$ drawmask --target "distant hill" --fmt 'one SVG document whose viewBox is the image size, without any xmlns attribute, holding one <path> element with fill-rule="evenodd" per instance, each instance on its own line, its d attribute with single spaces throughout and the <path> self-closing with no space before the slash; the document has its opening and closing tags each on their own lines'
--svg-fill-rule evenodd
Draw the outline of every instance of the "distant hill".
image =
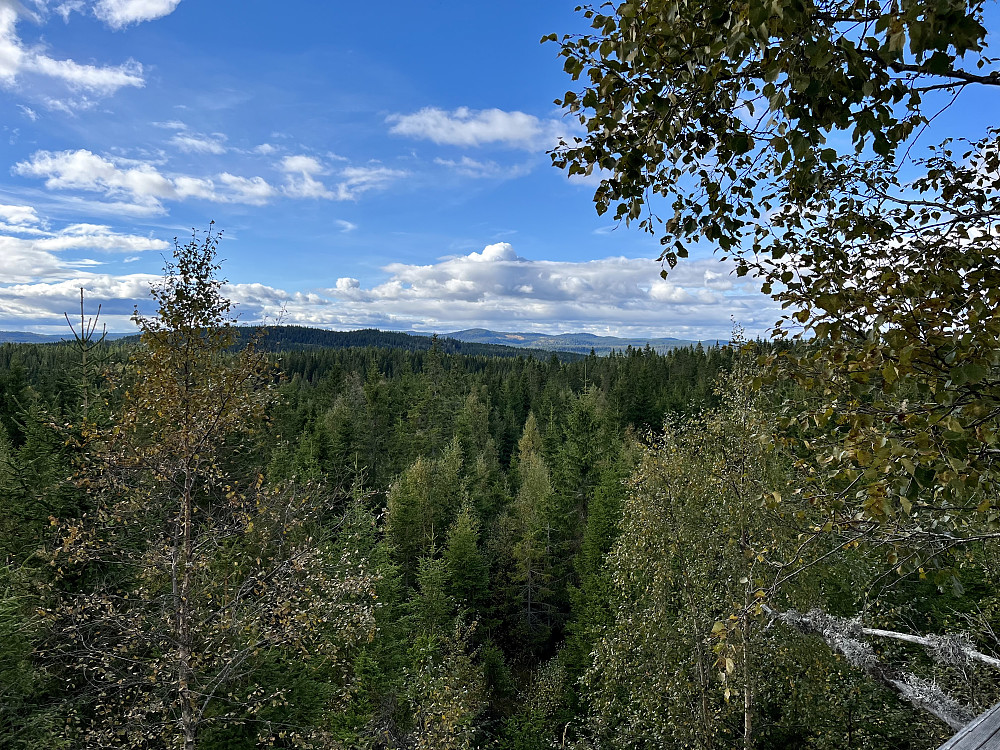
<svg viewBox="0 0 1000 750">
<path fill-rule="evenodd" d="M 8 331 L 0 331 L 0 344 L 7 343 L 56 343 L 73 339 L 72 333 L 68 332 L 62 335 L 40 334 L 28 332 Z M 107 340 L 112 340 L 124 338 L 129 336 L 129 334 L 117 333 L 108 333 L 106 336 Z"/>
<path fill-rule="evenodd" d="M 678 347 L 697 345 L 697 341 L 669 337 L 648 339 L 599 336 L 586 333 L 572 333 L 556 335 L 532 333 L 497 332 L 478 328 L 445 334 L 437 339 L 442 352 L 475 356 L 515 357 L 526 356 L 547 360 L 555 352 L 562 360 L 572 360 L 589 354 L 592 349 L 599 355 L 606 355 L 613 350 L 650 347 L 661 354 Z M 432 336 L 374 329 L 339 331 L 301 326 L 265 326 L 264 349 L 275 351 L 359 347 L 397 348 L 412 351 L 429 350 Z M 0 343 L 54 343 L 72 339 L 72 334 L 48 335 L 25 332 L 0 331 Z M 241 336 L 244 341 L 260 333 L 262 326 L 240 326 Z M 107 339 L 138 340 L 138 334 L 109 334 Z M 724 341 L 713 340 L 700 343 L 708 346 L 728 343 Z"/>
<path fill-rule="evenodd" d="M 263 345 L 269 350 L 276 351 L 298 350 L 316 348 L 376 347 L 381 348 L 395 348 L 413 351 L 430 350 L 433 340 L 431 336 L 373 329 L 365 329 L 353 331 L 336 331 L 299 326 L 267 326 Z M 539 359 L 549 359 L 554 352 L 564 359 L 577 359 L 570 353 L 546 348 L 519 347 L 489 342 L 470 342 L 447 336 L 438 338 L 438 345 L 443 353 L 476 356 L 514 357 L 527 356 Z M 240 328 L 248 336 L 255 335 L 261 327 Z"/>
<path fill-rule="evenodd" d="M 54 343 L 68 338 L 72 338 L 72 334 L 60 335 L 46 335 L 27 332 L 9 331 L 0 331 L 0 344 L 5 343 Z"/>
<path fill-rule="evenodd" d="M 605 355 L 614 350 L 623 350 L 630 346 L 634 348 L 644 348 L 648 345 L 660 354 L 678 347 L 693 346 L 700 342 L 669 337 L 661 338 L 624 338 L 601 336 L 585 333 L 574 333 L 555 335 L 531 333 L 496 332 L 480 328 L 475 328 L 446 334 L 448 337 L 462 341 L 486 344 L 499 344 L 517 347 L 535 348 L 550 351 L 563 351 L 581 354 L 589 354 L 592 349 L 599 355 Z M 713 340 L 700 343 L 710 346 L 728 343 L 724 341 Z"/>
<path fill-rule="evenodd" d="M 273 352 L 333 348 L 369 347 L 402 349 L 409 351 L 423 351 L 431 349 L 432 336 L 368 329 L 349 331 L 338 331 L 301 326 L 282 325 L 278 326 L 239 326 L 240 346 L 263 332 L 261 347 L 265 350 Z M 468 342 L 445 337 L 438 337 L 438 346 L 443 353 L 476 356 L 505 357 L 530 357 L 546 360 L 555 354 L 564 360 L 578 360 L 581 355 L 565 352 L 474 342 Z M 138 340 L 138 334 L 125 338 Z"/>
</svg>

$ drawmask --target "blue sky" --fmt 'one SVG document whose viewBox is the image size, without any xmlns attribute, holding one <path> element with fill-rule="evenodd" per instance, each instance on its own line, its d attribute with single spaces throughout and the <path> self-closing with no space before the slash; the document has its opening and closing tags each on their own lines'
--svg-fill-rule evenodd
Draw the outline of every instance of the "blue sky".
<svg viewBox="0 0 1000 750">
<path fill-rule="evenodd" d="M 575 127 L 552 104 L 572 84 L 561 68 L 555 44 L 539 45 L 542 35 L 583 29 L 574 2 L 513 0 L 503 3 L 348 3 L 176 0 L 0 0 L 0 329 L 64 333 L 63 311 L 72 311 L 82 285 L 112 330 L 130 330 L 129 315 L 158 274 L 175 235 L 184 238 L 213 219 L 226 232 L 220 255 L 243 321 L 266 319 L 343 329 L 364 327 L 443 332 L 476 326 L 507 330 L 714 338 L 728 335 L 732 315 L 752 333 L 762 333 L 777 316 L 772 303 L 709 256 L 696 257 L 660 281 L 656 239 L 598 218 L 591 204 L 594 183 L 570 180 L 550 166 L 546 150 Z"/>
</svg>

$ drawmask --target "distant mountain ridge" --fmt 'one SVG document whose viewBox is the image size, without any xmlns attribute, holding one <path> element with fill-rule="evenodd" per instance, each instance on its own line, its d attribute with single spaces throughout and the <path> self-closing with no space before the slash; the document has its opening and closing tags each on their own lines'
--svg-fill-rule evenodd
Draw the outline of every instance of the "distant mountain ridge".
<svg viewBox="0 0 1000 750">
<path fill-rule="evenodd" d="M 0 344 L 5 343 L 55 343 L 62 340 L 71 339 L 73 334 L 59 335 L 49 335 L 18 331 L 0 331 Z"/>
<path fill-rule="evenodd" d="M 479 327 L 441 335 L 438 339 L 439 348 L 445 353 L 506 357 L 526 356 L 545 359 L 553 353 L 570 359 L 593 352 L 601 356 L 630 347 L 641 349 L 647 346 L 662 354 L 675 348 L 698 345 L 698 341 L 670 337 L 654 338 L 627 338 L 602 336 L 586 333 L 571 333 L 552 335 L 538 333 L 498 332 Z M 430 349 L 432 335 L 407 332 L 366 329 L 351 331 L 339 331 L 301 326 L 286 325 L 282 326 L 240 326 L 241 340 L 247 341 L 263 329 L 267 330 L 262 345 L 270 351 L 357 347 L 399 348 L 413 351 Z M 26 332 L 0 331 L 0 343 L 55 343 L 72 339 L 72 334 L 49 335 Z M 108 334 L 108 339 L 138 339 L 138 334 L 119 334 Z M 707 346 L 727 344 L 721 340 L 699 342 Z"/>
<path fill-rule="evenodd" d="M 602 336 L 586 333 L 572 333 L 553 335 L 537 333 L 497 332 L 481 328 L 474 328 L 445 334 L 449 338 L 470 342 L 486 344 L 498 344 L 510 346 L 540 349 L 548 351 L 563 351 L 581 354 L 589 354 L 592 349 L 599 355 L 605 355 L 614 350 L 625 350 L 630 346 L 634 348 L 645 348 L 647 345 L 659 353 L 665 353 L 677 347 L 695 346 L 699 343 L 709 346 L 722 345 L 729 343 L 720 339 L 701 342 L 670 337 L 654 338 L 626 338 Z"/>
<path fill-rule="evenodd" d="M 41 334 L 29 332 L 17 331 L 0 331 L 0 344 L 9 343 L 57 343 L 61 341 L 70 341 L 74 338 L 72 332 L 67 331 L 67 334 Z M 124 338 L 131 334 L 109 332 L 106 336 L 107 340 L 114 340 Z M 100 336 L 95 335 L 95 339 Z"/>
</svg>

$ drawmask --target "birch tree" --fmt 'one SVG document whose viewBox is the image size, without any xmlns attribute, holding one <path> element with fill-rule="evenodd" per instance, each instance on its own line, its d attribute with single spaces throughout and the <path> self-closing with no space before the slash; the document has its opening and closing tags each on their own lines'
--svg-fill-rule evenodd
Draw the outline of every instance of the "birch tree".
<svg viewBox="0 0 1000 750">
<path fill-rule="evenodd" d="M 95 500 L 96 511 L 77 521 L 58 522 L 62 536 L 50 560 L 63 578 L 63 590 L 49 611 L 54 635 L 46 656 L 67 666 L 68 681 L 80 699 L 67 732 L 84 747 L 155 747 L 195 749 L 207 728 L 243 726 L 263 741 L 278 734 L 306 737 L 303 727 L 273 727 L 274 708 L 285 703 L 286 687 L 261 681 L 260 672 L 269 663 L 296 652 L 303 659 L 326 660 L 333 675 L 342 665 L 344 647 L 368 635 L 371 628 L 373 574 L 352 550 L 334 546 L 326 530 L 331 527 L 330 504 L 318 487 L 265 487 L 262 475 L 235 471 L 244 437 L 261 421 L 273 399 L 272 374 L 264 356 L 251 345 L 233 354 L 237 333 L 215 259 L 220 234 L 211 230 L 176 248 L 162 280 L 150 292 L 159 309 L 154 317 L 134 316 L 143 338 L 125 372 L 117 377 L 112 423 L 90 427 L 76 480 Z"/>
</svg>

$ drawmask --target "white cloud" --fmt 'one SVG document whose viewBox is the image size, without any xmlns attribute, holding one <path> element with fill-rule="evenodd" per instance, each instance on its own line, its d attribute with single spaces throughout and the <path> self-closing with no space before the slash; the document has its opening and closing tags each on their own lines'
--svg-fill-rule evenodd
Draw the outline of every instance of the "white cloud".
<svg viewBox="0 0 1000 750">
<path fill-rule="evenodd" d="M 94 15 L 114 29 L 120 29 L 130 25 L 163 17 L 173 12 L 179 4 L 181 0 L 98 0 L 94 8 Z"/>
<path fill-rule="evenodd" d="M 293 155 L 285 157 L 282 161 L 281 166 L 282 170 L 289 173 L 296 172 L 308 174 L 312 174 L 323 173 L 323 168 L 318 160 L 313 157 L 302 155 Z"/>
<path fill-rule="evenodd" d="M 287 195 L 298 198 L 334 198 L 335 194 L 314 176 L 324 174 L 326 170 L 315 157 L 303 155 L 291 155 L 284 158 L 280 165 L 281 170 L 286 173 L 286 182 L 284 190 Z"/>
<path fill-rule="evenodd" d="M 66 2 L 62 2 L 55 8 L 55 12 L 60 15 L 65 23 L 68 23 L 72 14 L 76 12 L 83 12 L 86 4 L 84 0 L 67 0 Z"/>
<path fill-rule="evenodd" d="M 132 59 L 117 67 L 101 67 L 93 65 L 77 63 L 70 59 L 58 60 L 39 54 L 31 54 L 25 60 L 23 66 L 25 70 L 36 72 L 48 77 L 61 80 L 74 89 L 81 89 L 102 96 L 110 96 L 123 87 L 142 87 L 144 82 L 142 65 Z"/>
<path fill-rule="evenodd" d="M 368 327 L 443 332 L 478 326 L 499 330 L 578 331 L 617 335 L 654 335 L 701 339 L 728 338 L 732 315 L 753 335 L 765 332 L 781 313 L 771 299 L 759 293 L 755 281 L 730 275 L 732 266 L 713 259 L 683 261 L 662 281 L 658 264 L 652 260 L 616 257 L 580 262 L 535 260 L 520 256 L 508 242 L 497 242 L 478 251 L 424 265 L 395 263 L 385 266 L 383 279 L 370 284 L 349 276 L 337 278 L 329 288 L 305 292 L 291 292 L 258 283 L 228 284 L 224 291 L 236 303 L 243 322 L 282 318 L 285 322 L 347 329 Z M 111 275 L 98 268 L 110 260 L 130 263 L 143 252 L 169 250 L 168 243 L 146 236 L 119 232 L 102 224 L 73 224 L 50 231 L 47 220 L 30 206 L 1 206 L 0 214 L 0 272 L 0 329 L 62 330 L 62 312 L 74 310 L 81 286 L 87 289 L 87 299 L 104 305 L 104 319 L 112 330 L 127 330 L 133 305 L 148 305 L 148 285 L 157 277 L 146 274 Z"/>
<path fill-rule="evenodd" d="M 24 62 L 27 53 L 16 33 L 16 26 L 18 19 L 18 14 L 16 8 L 8 2 L 0 4 L 0 82 L 9 85 L 13 83 Z"/>
<path fill-rule="evenodd" d="M 261 177 L 257 176 L 249 178 L 234 175 L 227 173 L 222 173 L 218 178 L 229 190 L 228 196 L 221 199 L 222 202 L 228 202 L 243 203 L 253 205 L 265 205 L 278 191 Z"/>
<path fill-rule="evenodd" d="M 428 107 L 411 114 L 392 114 L 386 120 L 391 124 L 390 133 L 407 137 L 430 140 L 436 144 L 463 146 L 481 146 L 487 144 L 497 144 L 530 150 L 541 150 L 554 147 L 560 138 L 570 132 L 570 126 L 558 120 L 546 120 L 518 111 L 509 112 L 498 109 L 472 110 L 463 106 L 451 112 L 437 108 Z"/>
<path fill-rule="evenodd" d="M 4 205 L 0 204 L 0 219 L 10 224 L 19 225 L 37 225 L 40 221 L 35 208 L 30 206 L 18 205 Z"/>
<path fill-rule="evenodd" d="M 219 133 L 214 133 L 210 135 L 205 135 L 179 132 L 169 141 L 185 153 L 214 154 L 222 154 L 226 152 L 226 135 Z"/>
<path fill-rule="evenodd" d="M 609 258 L 585 262 L 537 261 L 519 256 L 509 243 L 494 243 L 480 251 L 426 265 L 396 263 L 385 267 L 389 279 L 366 289 L 357 279 L 341 278 L 323 295 L 337 304 L 299 304 L 294 300 L 284 300 L 286 320 L 343 327 L 376 326 L 444 332 L 477 325 L 498 330 L 570 330 L 621 334 L 653 332 L 687 338 L 728 338 L 733 314 L 752 334 L 763 333 L 779 314 L 770 299 L 758 293 L 753 281 L 729 276 L 730 266 L 713 259 L 682 262 L 664 282 L 659 276 L 659 265 L 649 259 Z"/>
<path fill-rule="evenodd" d="M 17 34 L 17 27 L 23 7 L 9 0 L 1 0 L 0 5 L 0 84 L 12 88 L 24 76 L 35 76 L 45 81 L 56 81 L 62 83 L 72 92 L 83 92 L 77 99 L 64 99 L 50 95 L 43 95 L 42 99 L 50 108 L 74 111 L 91 105 L 92 101 L 85 95 L 110 96 L 123 87 L 140 87 L 144 85 L 142 65 L 132 59 L 118 66 L 102 66 L 78 63 L 70 59 L 57 59 L 48 55 L 41 45 L 30 46 L 25 44 Z"/>
<path fill-rule="evenodd" d="M 358 225 L 349 221 L 341 219 L 336 219 L 335 222 L 340 228 L 342 233 L 346 233 L 351 232 L 357 229 Z"/>
<path fill-rule="evenodd" d="M 285 322 L 347 329 L 368 327 L 443 332 L 478 326 L 499 330 L 584 331 L 607 335 L 652 335 L 699 339 L 729 338 L 732 315 L 753 335 L 765 332 L 780 313 L 770 299 L 756 292 L 754 281 L 727 276 L 731 267 L 714 259 L 681 262 L 666 282 L 659 277 L 659 264 L 647 259 L 610 258 L 582 262 L 536 261 L 519 256 L 508 243 L 496 243 L 476 252 L 427 265 L 391 264 L 384 269 L 389 278 L 368 287 L 353 277 L 338 278 L 332 287 L 312 293 L 291 293 L 262 285 L 237 285 L 226 289 L 248 317 L 275 319 L 280 312 Z"/>
<path fill-rule="evenodd" d="M 27 118 L 33 122 L 37 121 L 38 115 L 33 109 L 27 106 L 19 104 L 18 107 L 23 113 Z"/>
<path fill-rule="evenodd" d="M 118 231 L 107 225 L 84 223 L 70 224 L 49 230 L 50 220 L 40 216 L 34 207 L 2 205 L 0 209 L 0 217 L 9 223 L 0 223 L 0 328 L 32 329 L 47 328 L 53 332 L 65 332 L 63 313 L 78 308 L 80 287 L 85 287 L 88 300 L 104 305 L 102 318 L 114 331 L 129 328 L 129 318 L 136 303 L 147 304 L 149 284 L 157 277 L 144 274 L 114 276 L 97 269 L 111 261 L 132 262 L 141 257 L 138 253 L 169 251 L 170 243 L 152 237 Z"/>
<path fill-rule="evenodd" d="M 472 159 L 464 155 L 459 161 L 435 158 L 435 163 L 453 170 L 461 175 L 477 179 L 509 179 L 518 177 L 528 174 L 531 170 L 531 165 L 527 164 L 504 167 L 493 161 L 481 161 Z"/>
<path fill-rule="evenodd" d="M 224 172 L 213 178 L 163 174 L 151 163 L 133 159 L 110 158 L 82 149 L 61 152 L 37 151 L 29 160 L 17 163 L 13 171 L 20 175 L 44 178 L 46 187 L 52 190 L 79 190 L 99 193 L 116 200 L 128 199 L 135 208 L 152 213 L 163 213 L 163 200 L 175 201 L 193 198 L 222 203 L 239 203 L 262 206 L 278 193 L 263 177 L 243 177 Z"/>
<path fill-rule="evenodd" d="M 10 223 L 0 225 L 0 277 L 7 285 L 21 283 L 58 280 L 77 273 L 79 268 L 96 266 L 100 263 L 81 254 L 91 250 L 103 253 L 131 253 L 147 251 L 162 251 L 169 248 L 168 242 L 133 234 L 122 234 L 105 225 L 87 224 L 72 224 L 55 231 L 39 228 L 42 222 L 34 208 L 25 206 L 0 206 L 0 216 Z"/>
<path fill-rule="evenodd" d="M 362 194 L 372 190 L 383 189 L 394 181 L 408 176 L 408 172 L 379 166 L 369 166 L 367 167 L 345 167 L 339 174 L 341 180 L 337 186 L 336 196 L 337 200 L 355 200 Z"/>
</svg>

